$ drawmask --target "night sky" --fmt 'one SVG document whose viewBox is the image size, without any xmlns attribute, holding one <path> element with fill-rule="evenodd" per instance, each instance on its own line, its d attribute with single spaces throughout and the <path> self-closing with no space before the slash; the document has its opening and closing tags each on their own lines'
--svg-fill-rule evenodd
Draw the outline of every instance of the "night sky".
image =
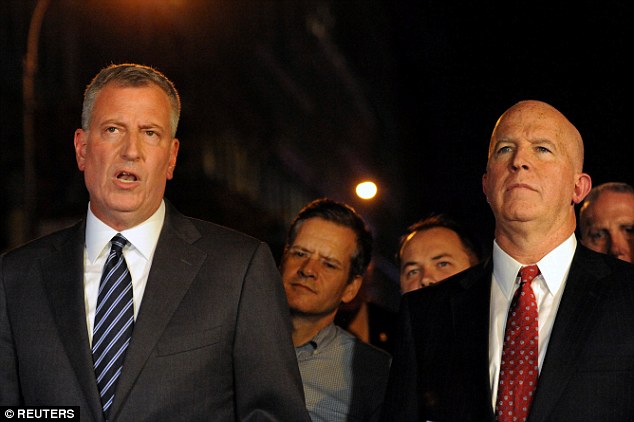
<svg viewBox="0 0 634 422">
<path fill-rule="evenodd" d="M 230 44 L 253 29 L 248 25 L 268 25 L 273 33 L 278 25 L 304 25 L 286 20 L 302 5 L 323 9 L 333 39 L 359 91 L 376 120 L 379 139 L 370 166 L 377 166 L 376 174 L 389 174 L 380 201 L 391 202 L 383 205 L 389 225 L 377 229 L 392 242 L 384 248 L 389 251 L 404 228 L 429 212 L 449 212 L 475 229 L 484 243 L 490 244 L 494 222 L 480 188 L 489 136 L 500 113 L 521 99 L 541 99 L 560 109 L 580 130 L 586 145 L 586 169 L 595 184 L 616 180 L 633 183 L 632 144 L 626 129 L 626 94 L 631 91 L 630 75 L 625 64 L 631 52 L 631 24 L 623 0 L 563 2 L 541 0 L 528 2 L 510 1 L 293 1 L 265 2 L 265 11 L 281 18 L 258 20 L 258 1 L 171 0 L 146 6 L 130 1 L 59 0 L 46 15 L 41 46 L 40 102 L 55 113 L 39 117 L 45 160 L 43 171 L 42 189 L 62 204 L 82 204 L 81 179 L 74 166 L 71 135 L 78 122 L 82 89 L 98 68 L 111 61 L 133 60 L 156 63 L 183 88 L 184 111 L 197 110 L 204 101 L 212 111 L 227 106 L 223 103 L 214 104 L 213 98 L 222 97 L 219 86 L 252 74 L 225 76 L 213 60 L 235 60 L 242 47 Z M 2 126 L 3 204 L 20 193 L 21 150 L 20 79 L 27 23 L 35 1 L 11 0 L 1 3 L 0 40 L 2 53 Z M 136 37 L 116 38 L 120 33 L 134 33 Z M 388 156 L 390 170 L 380 170 Z M 258 127 L 243 114 L 244 124 Z M 289 63 L 301 59 L 290 54 L 286 58 Z M 209 119 L 214 128 L 223 124 Z M 63 29 L 72 23 L 74 32 Z M 240 22 L 234 28 L 226 22 Z M 6 226 L 2 242 L 7 243 Z"/>
<path fill-rule="evenodd" d="M 480 182 L 485 166 L 488 140 L 496 120 L 505 109 L 521 99 L 536 99 L 548 102 L 565 114 L 582 133 L 586 149 L 585 171 L 592 175 L 594 185 L 609 181 L 633 182 L 632 160 L 634 152 L 628 133 L 629 103 L 625 97 L 631 89 L 631 72 L 626 72 L 625 60 L 629 57 L 631 25 L 627 23 L 625 2 L 609 1 L 562 2 L 552 1 L 488 1 L 482 2 L 427 1 L 423 2 L 395 2 L 387 8 L 389 49 L 384 53 L 393 60 L 393 82 L 397 98 L 396 111 L 400 139 L 404 142 L 401 153 L 403 181 L 408 185 L 406 199 L 410 205 L 404 212 L 404 219 L 411 222 L 427 211 L 447 211 L 477 228 L 485 240 L 493 225 L 492 217 L 481 191 Z M 365 37 L 358 27 L 341 34 L 350 47 Z M 366 50 L 348 48 L 361 70 Z M 357 22 L 361 19 L 355 14 L 348 14 L 344 22 Z"/>
</svg>

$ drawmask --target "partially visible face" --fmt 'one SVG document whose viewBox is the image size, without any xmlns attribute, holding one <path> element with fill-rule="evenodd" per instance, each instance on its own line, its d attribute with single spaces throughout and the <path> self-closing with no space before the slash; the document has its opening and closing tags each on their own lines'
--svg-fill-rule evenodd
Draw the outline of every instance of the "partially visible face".
<svg viewBox="0 0 634 422">
<path fill-rule="evenodd" d="M 149 218 L 158 208 L 164 195 L 167 180 L 172 179 L 178 151 L 179 141 L 171 136 L 170 105 L 167 94 L 154 84 L 142 87 L 122 87 L 112 84 L 104 87 L 97 96 L 88 130 L 77 129 L 74 142 L 78 167 L 84 174 L 86 186 L 90 196 L 91 209 L 98 218 L 117 230 L 133 227 Z"/>
<path fill-rule="evenodd" d="M 323 219 L 316 217 L 305 220 L 299 229 L 293 244 L 289 246 L 284 255 L 281 267 L 281 273 L 289 305 L 293 314 L 320 318 L 334 316 L 340 304 L 350 302 L 356 295 L 361 284 L 361 277 L 357 276 L 352 282 L 348 283 L 351 259 L 356 249 L 356 236 L 353 230 Z"/>
<path fill-rule="evenodd" d="M 600 194 L 598 198 L 589 204 L 584 212 L 583 221 L 582 243 L 587 247 L 598 252 L 612 255 L 627 262 L 634 263 L 634 193 L 605 191 Z"/>
<path fill-rule="evenodd" d="M 516 106 L 503 115 L 495 129 L 491 139 L 487 171 L 483 178 L 483 189 L 498 223 L 537 221 L 555 226 L 566 225 L 574 225 L 574 210 L 571 204 L 580 202 L 589 189 L 589 176 L 581 173 L 583 148 L 577 131 L 557 110 L 540 102 L 526 102 Z"/>
<path fill-rule="evenodd" d="M 400 280 L 401 292 L 404 293 L 434 284 L 470 267 L 475 264 L 464 247 L 459 237 L 454 231 L 444 227 L 436 227 L 417 232 L 405 242 L 400 253 Z"/>
</svg>

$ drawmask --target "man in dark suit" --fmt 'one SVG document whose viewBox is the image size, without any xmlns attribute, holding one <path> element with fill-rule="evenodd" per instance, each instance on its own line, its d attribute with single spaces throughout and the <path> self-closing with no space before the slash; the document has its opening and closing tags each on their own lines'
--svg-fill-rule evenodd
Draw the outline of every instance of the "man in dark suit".
<svg viewBox="0 0 634 422">
<path fill-rule="evenodd" d="M 278 271 L 268 247 L 260 241 L 217 225 L 185 217 L 163 199 L 166 181 L 172 178 L 180 142 L 175 137 L 181 104 L 174 86 L 163 74 L 149 67 L 132 64 L 108 66 L 95 77 L 85 92 L 81 129 L 75 132 L 76 159 L 85 179 L 90 198 L 86 219 L 71 227 L 45 237 L 5 254 L 0 260 L 0 404 L 15 406 L 80 406 L 81 421 L 160 421 L 309 420 L 303 398 L 301 379 L 293 351 L 288 308 Z"/>
<path fill-rule="evenodd" d="M 591 178 L 582 172 L 583 144 L 579 132 L 558 110 L 540 101 L 521 101 L 501 115 L 493 131 L 482 187 L 496 219 L 495 237 L 492 258 L 431 287 L 406 294 L 402 298 L 398 343 L 394 356 L 383 416 L 386 421 L 499 421 L 514 420 L 545 421 L 634 421 L 634 273 L 632 265 L 589 250 L 577 243 L 574 233 L 576 223 L 574 208 L 591 189 Z M 534 271 L 527 276 L 525 269 Z"/>
</svg>

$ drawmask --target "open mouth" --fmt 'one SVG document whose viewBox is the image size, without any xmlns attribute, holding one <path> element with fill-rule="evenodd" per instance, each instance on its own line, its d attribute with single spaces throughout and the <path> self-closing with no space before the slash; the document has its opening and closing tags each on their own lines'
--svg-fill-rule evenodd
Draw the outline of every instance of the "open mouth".
<svg viewBox="0 0 634 422">
<path fill-rule="evenodd" d="M 137 176 L 131 173 L 124 171 L 120 172 L 116 175 L 117 179 L 124 182 L 134 182 L 138 180 Z"/>
</svg>

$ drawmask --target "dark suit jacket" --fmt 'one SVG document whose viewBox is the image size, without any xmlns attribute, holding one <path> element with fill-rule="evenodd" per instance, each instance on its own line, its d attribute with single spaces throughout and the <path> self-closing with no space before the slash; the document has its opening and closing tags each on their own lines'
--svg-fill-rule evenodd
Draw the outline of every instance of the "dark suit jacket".
<svg viewBox="0 0 634 422">
<path fill-rule="evenodd" d="M 528 421 L 634 421 L 634 266 L 606 255 L 595 253 L 579 245 L 575 254 L 555 321 Z M 465 271 L 437 285 L 409 293 L 402 298 L 397 347 L 394 354 L 383 414 L 384 421 L 495 421 L 492 406 L 488 366 L 489 312 L 492 265 L 489 261 Z"/>
<path fill-rule="evenodd" d="M 379 348 L 391 354 L 395 343 L 395 331 L 397 324 L 397 312 L 389 309 L 381 305 L 371 302 L 367 302 L 369 337 L 369 343 L 374 346 Z M 350 311 L 340 308 L 337 313 L 335 319 L 335 324 L 347 330 L 350 324 L 359 310 Z"/>
<path fill-rule="evenodd" d="M 378 421 L 388 379 L 391 357 L 387 352 L 360 340 L 356 338 L 352 364 L 353 380 L 353 384 L 352 395 L 349 412 L 349 421 Z"/>
<path fill-rule="evenodd" d="M 200 421 L 271 420 L 282 421 L 309 420 L 303 399 L 303 390 L 290 335 L 289 311 L 279 274 L 268 247 L 260 241 L 210 223 L 184 217 L 168 204 L 165 222 L 158 242 L 149 276 L 111 411 L 111 421 Z M 40 239 L 6 254 L 0 260 L 0 404 L 17 406 L 46 405 L 81 406 L 81 421 L 103 421 L 87 332 L 83 287 L 83 263 L 85 236 L 85 221 Z"/>
</svg>

